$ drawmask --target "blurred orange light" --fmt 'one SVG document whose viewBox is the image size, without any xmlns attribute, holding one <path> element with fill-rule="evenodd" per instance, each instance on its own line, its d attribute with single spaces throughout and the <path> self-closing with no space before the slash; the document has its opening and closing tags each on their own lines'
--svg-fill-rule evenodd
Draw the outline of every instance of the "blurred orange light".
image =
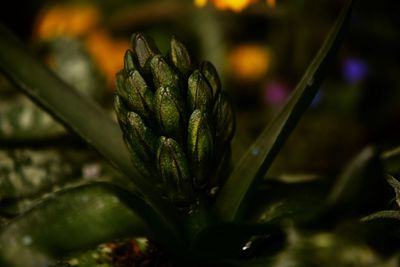
<svg viewBox="0 0 400 267">
<path fill-rule="evenodd" d="M 60 36 L 81 36 L 87 33 L 95 27 L 100 22 L 100 13 L 95 7 L 87 5 L 56 5 L 44 9 L 38 17 L 34 30 L 34 37 L 41 40 L 44 40 Z"/>
<path fill-rule="evenodd" d="M 195 1 L 195 5 L 198 7 L 203 7 L 207 4 L 207 0 L 193 0 Z"/>
<path fill-rule="evenodd" d="M 276 5 L 276 0 L 266 0 L 268 6 L 274 8 Z"/>
<path fill-rule="evenodd" d="M 266 48 L 262 46 L 254 44 L 249 44 L 247 45 L 241 45 L 232 50 L 229 55 L 229 61 L 231 65 L 232 70 L 232 74 L 238 79 L 252 81 L 263 78 L 266 74 L 269 68 L 271 59 L 271 55 L 270 51 Z"/>
<path fill-rule="evenodd" d="M 107 84 L 109 88 L 114 88 L 115 75 L 119 70 L 123 68 L 123 59 L 125 52 L 130 46 L 129 40 L 122 39 L 118 40 L 112 39 L 110 35 L 107 32 L 98 30 L 91 33 L 87 36 L 86 41 L 86 45 L 89 52 L 94 59 L 96 64 L 100 69 L 104 73 L 107 80 Z"/>
<path fill-rule="evenodd" d="M 112 38 L 108 31 L 100 30 L 101 16 L 100 12 L 94 6 L 86 5 L 55 5 L 44 9 L 37 18 L 33 36 L 40 40 L 47 40 L 59 37 L 69 36 L 72 37 L 78 37 L 85 41 L 86 47 L 96 64 L 106 78 L 107 85 L 110 89 L 115 87 L 114 82 L 116 72 L 123 68 L 123 57 L 125 52 L 129 47 L 129 40 L 121 39 L 117 40 Z M 51 59 L 47 60 L 51 63 Z"/>
<path fill-rule="evenodd" d="M 223 10 L 228 9 L 230 9 L 236 12 L 242 11 L 245 8 L 249 5 L 253 3 L 257 2 L 257 0 L 213 0 L 214 5 L 219 9 Z"/>
<path fill-rule="evenodd" d="M 217 8 L 221 10 L 225 10 L 229 9 L 235 11 L 235 12 L 239 12 L 241 11 L 251 4 L 258 2 L 260 0 L 212 0 L 212 2 Z M 206 5 L 207 4 L 207 0 L 194 0 L 194 4 L 198 7 L 202 7 Z M 271 7 L 275 7 L 277 1 L 273 0 L 266 0 L 267 5 Z"/>
</svg>

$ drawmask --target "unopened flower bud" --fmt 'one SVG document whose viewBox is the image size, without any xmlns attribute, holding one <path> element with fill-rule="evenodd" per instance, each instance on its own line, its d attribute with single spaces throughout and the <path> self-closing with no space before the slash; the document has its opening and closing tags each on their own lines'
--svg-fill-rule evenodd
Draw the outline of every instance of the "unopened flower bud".
<svg viewBox="0 0 400 267">
<path fill-rule="evenodd" d="M 155 116 L 158 122 L 162 134 L 180 141 L 184 138 L 184 132 L 186 128 L 184 106 L 185 104 L 183 100 L 179 95 L 176 89 L 169 87 L 161 87 L 157 89 L 155 94 L 154 105 L 154 110 Z"/>
<path fill-rule="evenodd" d="M 212 92 L 210 87 L 205 78 L 199 70 L 195 70 L 190 76 L 188 80 L 188 87 L 187 98 L 188 106 L 190 111 L 194 111 L 195 109 L 199 109 L 207 111 L 211 109 L 213 103 L 212 98 Z"/>
<path fill-rule="evenodd" d="M 201 72 L 204 76 L 211 87 L 213 94 L 213 99 L 216 99 L 221 89 L 221 82 L 218 74 L 214 66 L 211 62 L 207 61 L 204 61 L 201 65 Z"/>
<path fill-rule="evenodd" d="M 216 137 L 218 141 L 222 146 L 231 140 L 234 134 L 235 128 L 235 119 L 231 102 L 229 98 L 225 93 L 226 92 L 221 91 L 216 100 L 214 105 L 213 116 L 215 124 L 215 129 Z"/>
<path fill-rule="evenodd" d="M 127 112 L 127 131 L 125 132 L 126 138 L 129 143 L 133 148 L 137 150 L 138 154 L 142 160 L 149 163 L 152 162 L 155 154 L 157 139 L 151 129 L 147 127 L 140 116 L 134 112 Z"/>
<path fill-rule="evenodd" d="M 167 63 L 164 57 L 160 55 L 157 55 L 152 58 L 150 62 L 150 67 L 153 79 L 153 82 L 156 89 L 160 87 L 168 87 L 166 86 L 172 87 L 179 88 L 179 77 L 178 75 L 173 68 L 169 65 Z"/>
<path fill-rule="evenodd" d="M 127 115 L 128 111 L 120 96 L 117 94 L 115 94 L 114 99 L 114 106 L 117 116 L 119 122 L 124 131 L 127 123 Z"/>
<path fill-rule="evenodd" d="M 117 87 L 118 92 L 124 99 L 131 110 L 139 114 L 142 118 L 146 120 L 150 120 L 152 115 L 153 105 L 153 93 L 146 83 L 144 79 L 139 72 L 135 70 L 136 71 L 131 72 L 125 80 L 125 85 L 121 88 Z"/>
<path fill-rule="evenodd" d="M 137 58 L 140 66 L 144 71 L 147 61 L 156 55 L 160 53 L 154 42 L 152 38 L 148 38 L 142 34 L 140 33 L 139 33 L 134 36 L 134 38 L 132 41 L 134 49 L 134 50 L 136 52 Z"/>
<path fill-rule="evenodd" d="M 166 192 L 168 198 L 179 207 L 186 207 L 192 203 L 194 198 L 194 193 L 188 164 L 186 156 L 177 142 L 171 138 L 167 138 L 162 136 L 159 141 L 159 146 L 157 152 L 157 166 L 161 176 Z"/>
<path fill-rule="evenodd" d="M 137 67 L 136 58 L 132 51 L 131 50 L 127 50 L 124 56 L 124 71 L 128 74 L 133 71 L 138 69 Z"/>
<path fill-rule="evenodd" d="M 210 168 L 213 158 L 214 150 L 214 146 L 213 133 L 208 120 L 206 113 L 198 109 L 192 113 L 189 121 L 188 130 L 188 156 L 190 160 L 191 165 L 194 176 L 194 184 L 198 187 L 202 187 L 207 184 L 210 172 Z"/>
<path fill-rule="evenodd" d="M 188 51 L 184 45 L 175 37 L 174 36 L 171 40 L 171 50 L 170 57 L 171 55 L 171 60 L 174 65 L 180 72 L 185 79 L 189 75 L 193 68 L 193 62 L 191 57 Z"/>
</svg>

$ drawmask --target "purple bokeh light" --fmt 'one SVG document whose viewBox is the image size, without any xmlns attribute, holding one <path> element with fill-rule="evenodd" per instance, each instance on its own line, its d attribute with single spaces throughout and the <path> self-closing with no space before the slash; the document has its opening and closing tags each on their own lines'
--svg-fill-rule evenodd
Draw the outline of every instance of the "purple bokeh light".
<svg viewBox="0 0 400 267">
<path fill-rule="evenodd" d="M 275 80 L 270 82 L 266 84 L 264 94 L 264 99 L 267 104 L 274 105 L 280 105 L 284 103 L 287 98 L 289 94 L 289 90 L 287 85 L 284 82 Z"/>
<path fill-rule="evenodd" d="M 353 57 L 349 57 L 344 60 L 342 68 L 343 73 L 342 73 L 344 78 L 348 83 L 353 84 L 357 83 L 365 79 L 369 72 L 369 68 L 368 64 L 365 60 L 358 58 Z"/>
</svg>

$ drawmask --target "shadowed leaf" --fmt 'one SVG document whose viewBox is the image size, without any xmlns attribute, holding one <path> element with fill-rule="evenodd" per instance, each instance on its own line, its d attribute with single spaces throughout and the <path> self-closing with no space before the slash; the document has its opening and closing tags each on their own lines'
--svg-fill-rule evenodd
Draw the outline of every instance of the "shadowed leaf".
<svg viewBox="0 0 400 267">
<path fill-rule="evenodd" d="M 117 238 L 132 236 L 143 236 L 149 234 L 139 215 L 144 212 L 142 205 L 137 205 L 138 213 L 132 209 L 132 200 L 139 204 L 138 198 L 116 187 L 103 183 L 96 183 L 66 190 L 55 194 L 45 200 L 23 215 L 17 218 L 7 225 L 3 226 L 0 232 L 0 264 L 3 259 L 5 266 L 22 267 L 48 266 L 56 256 L 64 256 L 70 253 L 89 248 L 103 242 L 111 241 Z"/>
</svg>

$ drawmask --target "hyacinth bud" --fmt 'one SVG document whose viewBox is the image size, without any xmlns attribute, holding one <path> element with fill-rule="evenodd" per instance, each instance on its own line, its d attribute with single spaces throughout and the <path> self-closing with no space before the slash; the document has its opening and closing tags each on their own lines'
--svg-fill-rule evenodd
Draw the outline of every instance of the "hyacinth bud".
<svg viewBox="0 0 400 267">
<path fill-rule="evenodd" d="M 123 89 L 118 91 L 125 101 L 127 105 L 131 110 L 136 112 L 146 120 L 150 120 L 152 115 L 153 105 L 153 93 L 146 83 L 144 79 L 137 70 L 131 72 L 125 80 L 125 83 Z"/>
<path fill-rule="evenodd" d="M 177 142 L 171 138 L 167 138 L 162 136 L 159 141 L 159 146 L 157 152 L 157 167 L 160 173 L 168 198 L 179 207 L 187 207 L 193 202 L 194 194 L 188 162 L 185 154 Z"/>
<path fill-rule="evenodd" d="M 210 171 L 209 167 L 213 159 L 214 151 L 213 133 L 210 126 L 206 113 L 201 111 L 197 109 L 192 114 L 189 121 L 188 130 L 188 154 L 194 175 L 194 184 L 198 187 L 203 187 L 208 183 L 207 176 Z"/>
<path fill-rule="evenodd" d="M 136 59 L 132 51 L 131 50 L 127 50 L 124 56 L 124 69 L 127 74 L 131 73 L 130 72 L 138 69 L 137 66 Z"/>
<path fill-rule="evenodd" d="M 179 79 L 178 74 L 174 71 L 172 67 L 168 65 L 165 59 L 160 55 L 156 55 L 151 59 L 150 63 L 150 67 L 153 78 L 153 82 L 156 89 L 160 87 L 172 87 L 179 88 Z"/>
<path fill-rule="evenodd" d="M 127 115 L 128 111 L 120 96 L 117 93 L 114 97 L 114 106 L 117 116 L 118 120 L 120 124 L 121 128 L 125 129 L 127 122 Z"/>
<path fill-rule="evenodd" d="M 221 82 L 219 77 L 217 71 L 212 63 L 208 61 L 206 61 L 202 63 L 200 68 L 202 73 L 208 82 L 212 90 L 213 95 L 213 99 L 216 99 L 221 89 Z"/>
<path fill-rule="evenodd" d="M 154 42 L 151 38 L 145 37 L 143 34 L 139 33 L 134 36 L 134 38 L 132 41 L 134 49 L 136 53 L 138 62 L 141 68 L 144 69 L 147 62 L 150 59 L 156 55 L 160 53 Z"/>
<path fill-rule="evenodd" d="M 171 60 L 174 65 L 180 72 L 183 76 L 183 77 L 187 77 L 191 72 L 193 69 L 193 65 L 194 65 L 191 57 L 188 51 L 184 45 L 175 37 L 174 36 L 171 40 Z"/>
<path fill-rule="evenodd" d="M 211 189 L 219 186 L 225 178 L 230 162 L 230 142 L 235 128 L 233 109 L 229 99 L 221 89 L 221 83 L 215 68 L 210 62 L 203 62 L 200 68 L 196 69 L 194 62 L 185 46 L 174 37 L 171 41 L 170 55 L 166 58 L 161 55 L 151 39 L 141 34 L 136 34 L 132 40 L 133 44 L 133 50 L 128 50 L 124 57 L 124 69 L 116 75 L 116 82 L 115 109 L 123 134 L 124 140 L 130 152 L 132 161 L 140 173 L 149 179 L 156 187 L 160 194 L 174 203 L 182 211 L 186 211 L 206 195 L 211 196 Z"/>
<path fill-rule="evenodd" d="M 194 111 L 195 109 L 199 109 L 207 111 L 211 109 L 213 103 L 212 98 L 212 91 L 204 76 L 203 76 L 199 70 L 195 70 L 190 76 L 188 80 L 188 87 L 187 98 L 188 106 L 190 111 Z"/>
<path fill-rule="evenodd" d="M 127 128 L 128 132 L 126 132 L 126 138 L 131 146 L 135 148 L 143 161 L 148 162 L 152 162 L 154 158 L 156 148 L 157 139 L 150 128 L 145 125 L 145 124 L 139 115 L 133 112 L 127 112 Z"/>
<path fill-rule="evenodd" d="M 184 103 L 182 99 L 177 92 L 177 88 L 165 87 L 161 87 L 157 89 L 155 94 L 154 107 L 155 115 L 162 133 L 163 134 L 169 137 L 173 137 L 177 140 L 182 140 L 183 136 L 183 132 L 185 128 L 185 120 Z"/>
<path fill-rule="evenodd" d="M 213 111 L 213 116 L 215 123 L 215 131 L 216 137 L 222 146 L 231 140 L 233 136 L 235 128 L 235 119 L 231 102 L 228 96 L 222 91 L 221 91 L 216 100 Z"/>
</svg>

